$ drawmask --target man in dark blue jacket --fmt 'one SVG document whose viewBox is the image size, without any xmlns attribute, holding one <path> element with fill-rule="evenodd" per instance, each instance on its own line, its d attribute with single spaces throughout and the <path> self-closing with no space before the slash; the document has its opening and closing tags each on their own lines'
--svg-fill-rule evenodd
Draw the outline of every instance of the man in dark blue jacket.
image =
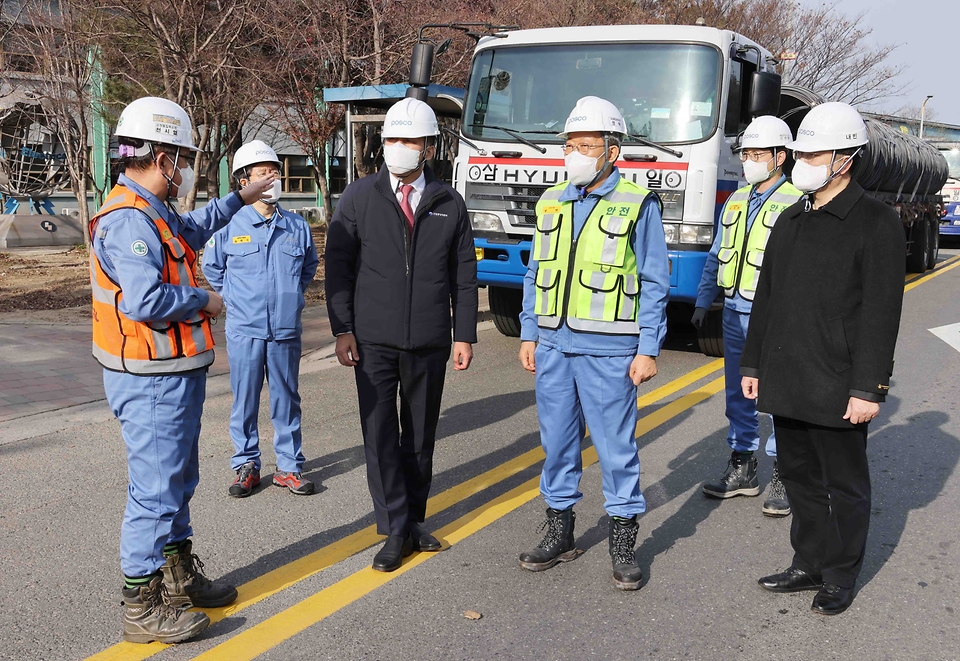
<svg viewBox="0 0 960 661">
<path fill-rule="evenodd" d="M 450 356 L 452 330 L 454 370 L 467 370 L 476 338 L 477 306 L 476 258 L 470 222 L 463 199 L 454 189 L 438 180 L 425 162 L 434 156 L 438 124 L 432 109 L 425 103 L 407 97 L 389 109 L 383 126 L 385 168 L 348 186 L 341 198 L 329 226 L 325 255 L 326 295 L 332 330 L 337 337 L 337 357 L 342 365 L 355 368 L 369 486 L 374 503 L 378 532 L 389 537 L 374 559 L 373 569 L 393 572 L 412 551 L 440 551 L 441 543 L 422 529 L 432 475 L 432 459 L 447 360 Z"/>
</svg>

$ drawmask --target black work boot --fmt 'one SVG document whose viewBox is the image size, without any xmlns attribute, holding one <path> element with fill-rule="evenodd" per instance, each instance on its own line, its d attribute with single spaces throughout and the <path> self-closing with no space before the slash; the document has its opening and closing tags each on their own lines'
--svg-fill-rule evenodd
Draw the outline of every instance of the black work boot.
<svg viewBox="0 0 960 661">
<path fill-rule="evenodd" d="M 543 571 L 552 567 L 561 562 L 571 561 L 579 555 L 574 539 L 574 533 L 575 515 L 572 508 L 560 511 L 549 507 L 546 511 L 547 518 L 539 528 L 538 532 L 546 530 L 544 537 L 535 549 L 520 555 L 519 562 L 521 567 L 530 571 Z"/>
<path fill-rule="evenodd" d="M 122 604 L 125 608 L 123 618 L 123 640 L 135 643 L 149 643 L 155 641 L 168 644 L 181 642 L 196 636 L 210 625 L 209 617 L 203 612 L 189 612 L 184 608 L 177 608 L 171 605 L 164 585 L 160 576 L 155 576 L 148 585 L 123 590 L 124 600 Z"/>
<path fill-rule="evenodd" d="M 767 496 L 762 507 L 762 513 L 767 516 L 774 517 L 785 517 L 790 515 L 791 511 L 785 488 L 780 479 L 777 464 L 775 463 L 772 477 L 767 490 Z"/>
<path fill-rule="evenodd" d="M 171 604 L 177 607 L 185 607 L 212 608 L 225 606 L 235 601 L 238 595 L 236 588 L 230 585 L 218 585 L 209 580 L 202 572 L 203 564 L 192 552 L 192 540 L 186 540 L 181 543 L 178 553 L 166 557 L 166 563 L 161 568 L 164 583 Z"/>
<path fill-rule="evenodd" d="M 753 455 L 746 456 L 736 451 L 733 451 L 724 474 L 719 481 L 705 483 L 702 488 L 705 495 L 723 499 L 741 495 L 748 496 L 757 496 L 760 492 L 757 471 L 758 461 Z"/>
<path fill-rule="evenodd" d="M 609 552 L 612 560 L 614 585 L 620 590 L 640 590 L 643 574 L 636 561 L 635 552 L 636 539 L 639 528 L 636 515 L 630 518 L 610 517 L 609 530 Z"/>
</svg>

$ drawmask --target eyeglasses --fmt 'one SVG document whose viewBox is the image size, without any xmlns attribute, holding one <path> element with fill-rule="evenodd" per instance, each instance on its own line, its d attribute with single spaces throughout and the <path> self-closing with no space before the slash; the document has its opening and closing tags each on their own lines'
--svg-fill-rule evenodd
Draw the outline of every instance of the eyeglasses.
<svg viewBox="0 0 960 661">
<path fill-rule="evenodd" d="M 604 148 L 604 144 L 596 144 L 580 143 L 575 145 L 569 144 L 564 145 L 562 149 L 564 154 L 568 154 L 575 150 L 584 155 L 588 155 L 591 151 Z"/>
<path fill-rule="evenodd" d="M 741 151 L 739 155 L 741 161 L 745 162 L 748 160 L 759 162 L 767 160 L 767 157 L 772 157 L 771 151 Z"/>
</svg>

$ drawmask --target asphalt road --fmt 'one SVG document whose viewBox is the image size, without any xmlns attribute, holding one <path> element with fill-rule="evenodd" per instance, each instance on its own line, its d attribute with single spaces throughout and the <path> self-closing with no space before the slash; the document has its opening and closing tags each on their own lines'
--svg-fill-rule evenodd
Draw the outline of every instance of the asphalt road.
<svg viewBox="0 0 960 661">
<path fill-rule="evenodd" d="M 622 593 L 611 585 L 599 467 L 588 440 L 584 447 L 583 501 L 577 508 L 578 560 L 535 575 L 518 569 L 516 555 L 536 543 L 544 506 L 536 488 L 541 459 L 532 380 L 516 363 L 516 342 L 484 329 L 470 371 L 448 375 L 435 462 L 435 477 L 427 525 L 450 546 L 439 554 L 414 554 L 396 574 L 375 574 L 368 567 L 379 544 L 366 485 L 352 373 L 316 355 L 303 364 L 305 473 L 321 487 L 317 495 L 301 498 L 267 485 L 246 500 L 229 499 L 229 384 L 211 378 L 201 437 L 201 483 L 193 503 L 194 541 L 209 576 L 239 585 L 241 599 L 230 608 L 208 611 L 215 622 L 198 640 L 171 647 L 120 644 L 119 528 L 126 496 L 126 468 L 119 428 L 102 402 L 0 429 L 0 586 L 0 659 L 61 660 L 312 659 L 538 659 L 938 660 L 960 659 L 960 491 L 957 389 L 960 385 L 960 352 L 927 330 L 960 322 L 960 270 L 955 251 L 942 250 L 939 271 L 908 286 L 891 396 L 871 428 L 869 444 L 874 491 L 872 524 L 858 598 L 848 613 L 832 619 L 810 613 L 812 594 L 774 595 L 757 588 L 756 579 L 790 564 L 789 521 L 761 517 L 762 496 L 720 502 L 702 497 L 700 483 L 721 473 L 727 457 L 720 364 L 691 350 L 692 338 L 677 325 L 659 362 L 660 375 L 641 391 L 639 422 L 643 490 L 649 504 L 638 537 L 638 557 L 647 579 L 640 592 Z M 768 481 L 773 462 L 761 456 L 761 481 Z M 272 449 L 263 447 L 265 469 L 272 468 Z M 269 420 L 261 418 L 262 436 L 270 438 Z M 464 618 L 465 610 L 482 614 L 478 620 Z"/>
</svg>

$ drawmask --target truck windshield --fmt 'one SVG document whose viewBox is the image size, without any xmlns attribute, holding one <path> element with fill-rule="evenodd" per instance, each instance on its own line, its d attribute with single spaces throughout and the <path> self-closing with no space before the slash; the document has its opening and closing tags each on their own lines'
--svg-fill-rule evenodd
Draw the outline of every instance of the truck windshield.
<svg viewBox="0 0 960 661">
<path fill-rule="evenodd" d="M 953 179 L 960 179 L 960 148 L 953 148 L 951 149 L 941 150 L 942 155 L 944 156 L 948 164 L 949 170 L 949 177 Z"/>
<path fill-rule="evenodd" d="M 566 119 L 580 97 L 594 95 L 613 102 L 624 115 L 629 133 L 660 143 L 696 142 L 710 137 L 716 128 L 720 101 L 720 53 L 712 46 L 669 43 L 619 43 L 615 44 L 585 44 L 508 47 L 481 51 L 474 58 L 464 113 L 463 130 L 465 135 L 476 139 L 509 140 L 502 130 L 484 129 L 485 125 L 506 127 L 532 136 L 533 140 L 547 140 L 562 131 Z"/>
</svg>

